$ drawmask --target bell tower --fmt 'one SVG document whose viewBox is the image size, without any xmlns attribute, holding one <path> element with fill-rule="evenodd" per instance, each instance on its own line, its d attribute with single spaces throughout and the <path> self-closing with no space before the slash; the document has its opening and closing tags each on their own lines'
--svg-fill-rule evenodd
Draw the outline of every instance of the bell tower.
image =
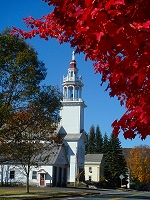
<svg viewBox="0 0 150 200">
<path fill-rule="evenodd" d="M 72 59 L 69 66 L 67 75 L 63 78 L 62 86 L 63 88 L 63 93 L 62 108 L 60 111 L 60 115 L 61 119 L 60 121 L 60 125 L 58 128 L 58 133 L 63 139 L 64 146 L 67 156 L 68 160 L 67 175 L 67 182 L 74 183 L 74 185 L 78 176 L 78 174 L 83 174 L 84 168 L 85 142 L 86 144 L 86 133 L 84 130 L 84 109 L 86 106 L 82 98 L 82 89 L 84 85 L 83 85 L 81 76 L 78 76 L 78 71 L 77 64 L 75 58 L 75 53 L 73 50 L 72 55 Z M 82 177 L 82 181 L 83 179 L 85 177 Z"/>
<path fill-rule="evenodd" d="M 62 109 L 60 112 L 61 119 L 60 126 L 63 127 L 64 133 L 69 134 L 82 133 L 84 130 L 84 109 L 86 106 L 82 98 L 82 87 L 84 86 L 82 82 L 82 76 L 78 76 L 78 71 L 77 64 L 75 58 L 75 53 L 73 50 L 72 55 L 72 59 L 70 63 L 70 67 L 68 69 L 68 73 L 66 77 L 63 77 L 63 82 L 62 84 L 63 88 L 63 92 Z"/>
</svg>

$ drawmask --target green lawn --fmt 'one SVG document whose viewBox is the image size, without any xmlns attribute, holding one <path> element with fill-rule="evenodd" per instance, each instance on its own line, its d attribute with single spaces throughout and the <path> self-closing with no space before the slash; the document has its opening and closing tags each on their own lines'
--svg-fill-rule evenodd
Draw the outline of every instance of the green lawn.
<svg viewBox="0 0 150 200">
<path fill-rule="evenodd" d="M 11 195 L 20 195 L 27 194 L 26 191 L 26 187 L 0 187 L 0 196 Z M 35 189 L 31 187 L 30 189 L 30 193 L 28 194 L 31 194 L 44 193 L 49 191 L 42 189 L 44 190 L 41 190 Z"/>
<path fill-rule="evenodd" d="M 30 187 L 29 194 L 26 193 L 26 188 L 24 187 L 0 187 L 0 199 L 3 200 L 7 200 L 7 199 L 11 200 L 15 200 L 20 199 L 20 200 L 31 199 L 35 200 L 45 199 L 50 199 L 50 198 L 55 196 L 59 197 L 66 196 L 73 196 L 78 194 L 79 195 L 84 195 L 88 193 L 86 193 L 81 191 L 79 192 L 65 192 L 61 191 L 61 192 L 54 190 L 51 189 L 51 190 L 39 189 L 38 191 L 38 188 Z M 20 195 L 16 197 L 8 197 L 14 195 Z M 3 197 L 1 196 L 5 196 L 5 198 Z"/>
</svg>

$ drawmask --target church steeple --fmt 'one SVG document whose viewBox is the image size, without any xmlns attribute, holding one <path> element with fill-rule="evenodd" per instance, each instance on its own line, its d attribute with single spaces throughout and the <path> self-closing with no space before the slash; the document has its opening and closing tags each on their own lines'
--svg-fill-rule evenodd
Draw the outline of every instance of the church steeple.
<svg viewBox="0 0 150 200">
<path fill-rule="evenodd" d="M 75 53 L 73 50 L 72 55 L 72 59 L 70 63 L 70 68 L 76 68 Z"/>
<path fill-rule="evenodd" d="M 70 62 L 70 67 L 69 65 L 67 76 L 63 77 L 63 84 L 62 82 L 63 90 L 63 100 L 61 101 L 62 105 L 62 109 L 60 111 L 60 118 L 61 116 L 59 132 L 58 133 L 64 138 L 63 142 L 66 149 L 69 165 L 67 169 L 67 181 L 71 183 L 75 183 L 78 171 L 80 170 L 83 171 L 84 167 L 84 160 L 85 144 L 86 140 L 84 126 L 84 109 L 86 106 L 83 100 L 82 99 L 82 89 L 83 85 L 81 76 L 78 76 L 78 71 L 77 64 L 75 58 L 75 53 L 73 50 L 72 54 L 72 58 Z"/>
<path fill-rule="evenodd" d="M 78 69 L 76 65 L 77 65 L 75 58 L 75 53 L 73 50 L 72 55 L 72 59 L 70 63 L 70 67 L 68 69 L 68 73 L 66 77 L 63 77 L 63 85 L 62 83 L 63 89 L 63 100 L 68 100 L 72 101 L 77 100 L 75 101 L 81 100 L 82 96 L 82 89 L 83 85 L 82 80 L 82 76 L 78 76 Z"/>
<path fill-rule="evenodd" d="M 70 65 L 68 69 L 68 73 L 67 76 L 63 77 L 63 84 L 62 82 L 63 89 L 63 93 L 62 108 L 60 112 L 61 119 L 60 124 L 60 126 L 63 127 L 64 133 L 69 134 L 75 134 L 83 132 L 84 128 L 84 109 L 86 106 L 82 98 L 82 87 L 84 86 L 82 82 L 82 77 L 80 76 L 78 76 L 78 71 L 77 64 L 75 58 L 75 54 L 76 53 L 72 52 L 72 59 L 70 63 Z"/>
</svg>

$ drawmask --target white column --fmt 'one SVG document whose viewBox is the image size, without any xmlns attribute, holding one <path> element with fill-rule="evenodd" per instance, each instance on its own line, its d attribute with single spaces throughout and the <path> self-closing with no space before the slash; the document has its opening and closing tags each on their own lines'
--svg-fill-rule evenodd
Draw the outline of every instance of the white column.
<svg viewBox="0 0 150 200">
<path fill-rule="evenodd" d="M 73 86 L 73 100 L 75 97 L 75 86 Z"/>
<path fill-rule="evenodd" d="M 65 100 L 65 88 L 63 86 L 63 97 Z"/>
<path fill-rule="evenodd" d="M 67 88 L 67 96 L 66 94 L 68 100 L 68 86 Z"/>
</svg>

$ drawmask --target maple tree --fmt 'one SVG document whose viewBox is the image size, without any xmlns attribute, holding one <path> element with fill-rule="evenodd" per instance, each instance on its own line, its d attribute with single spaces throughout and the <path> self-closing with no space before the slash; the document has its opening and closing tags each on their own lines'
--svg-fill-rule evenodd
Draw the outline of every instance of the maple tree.
<svg viewBox="0 0 150 200">
<path fill-rule="evenodd" d="M 39 166 L 42 164 L 46 164 L 50 156 L 54 154 L 54 152 L 58 146 L 61 142 L 61 139 L 57 136 L 55 131 L 57 127 L 59 120 L 58 114 L 61 106 L 60 100 L 61 94 L 56 87 L 44 86 L 38 94 L 30 104 L 28 104 L 27 108 L 23 110 L 18 111 L 13 115 L 11 120 L 9 120 L 6 126 L 1 130 L 0 135 L 0 139 L 1 143 L 0 147 L 1 155 L 5 160 L 14 161 L 15 163 L 19 163 L 20 167 L 25 175 L 27 179 L 26 184 L 26 192 L 29 193 L 29 175 L 30 171 L 33 166 Z"/>
<path fill-rule="evenodd" d="M 58 88 L 54 86 L 40 86 L 41 82 L 46 78 L 46 69 L 43 62 L 39 61 L 37 54 L 32 46 L 28 45 L 23 39 L 14 36 L 10 33 L 10 29 L 7 29 L 0 34 L 0 136 L 1 168 L 9 159 L 10 163 L 13 159 L 13 163 L 19 163 L 22 167 L 27 178 L 27 185 L 26 189 L 29 193 L 29 173 L 32 165 L 33 166 L 39 165 L 41 161 L 45 162 L 48 157 L 54 152 L 50 150 L 60 142 L 55 132 L 60 120 L 59 114 L 61 105 L 62 94 Z M 47 150 L 48 154 L 42 155 L 42 160 L 39 156 L 44 153 L 42 152 Z M 2 173 L 1 182 L 5 181 Z"/>
<path fill-rule="evenodd" d="M 107 81 L 108 85 L 106 90 L 109 90 L 110 97 L 116 96 L 120 102 L 120 104 L 125 106 L 126 110 L 124 114 L 119 120 L 115 120 L 112 124 L 114 133 L 117 137 L 119 133 L 122 129 L 125 138 L 134 138 L 137 134 L 143 139 L 145 139 L 147 135 L 150 135 L 150 63 L 149 55 L 150 49 L 150 11 L 149 13 L 150 4 L 150 0 L 62 0 L 42 0 L 48 3 L 49 6 L 52 6 L 52 11 L 39 19 L 35 19 L 32 17 L 24 18 L 24 21 L 28 28 L 32 29 L 28 31 L 24 31 L 18 28 L 13 27 L 13 34 L 21 35 L 25 38 L 31 38 L 37 35 L 47 40 L 50 37 L 57 38 L 60 43 L 66 42 L 70 42 L 71 46 L 75 48 L 76 53 L 84 52 L 86 61 L 88 59 L 93 61 L 96 73 L 102 73 L 102 84 Z"/>
<path fill-rule="evenodd" d="M 150 164 L 149 166 L 150 160 L 150 147 L 145 145 L 143 147 L 142 145 L 140 146 L 134 147 L 134 148 L 130 150 L 130 152 L 129 157 L 126 159 L 127 163 L 128 168 L 129 166 L 130 172 L 130 177 L 132 181 L 137 181 L 142 184 L 150 184 Z"/>
<path fill-rule="evenodd" d="M 45 79 L 46 75 L 46 69 L 43 62 L 40 61 L 37 54 L 32 46 L 28 45 L 25 41 L 10 34 L 11 30 L 7 28 L 0 35 L 0 128 L 6 124 L 12 117 L 13 113 L 20 110 L 25 108 L 28 102 L 32 100 L 34 96 L 34 94 L 38 92 L 40 87 L 39 86 L 41 82 Z"/>
</svg>

